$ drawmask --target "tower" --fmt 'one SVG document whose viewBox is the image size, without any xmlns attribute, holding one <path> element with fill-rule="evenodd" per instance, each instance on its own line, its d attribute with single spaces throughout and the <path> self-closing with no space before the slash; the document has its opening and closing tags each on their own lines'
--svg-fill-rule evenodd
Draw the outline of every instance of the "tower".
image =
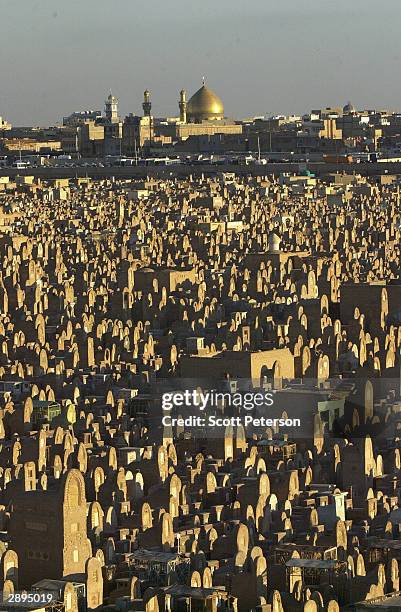
<svg viewBox="0 0 401 612">
<path fill-rule="evenodd" d="M 105 103 L 105 112 L 106 120 L 111 123 L 115 123 L 119 121 L 118 110 L 118 100 L 110 91 L 110 93 Z"/>
<path fill-rule="evenodd" d="M 187 109 L 186 92 L 183 88 L 180 93 L 179 110 L 180 108 L 180 119 L 181 123 L 186 123 L 187 121 Z"/>
<path fill-rule="evenodd" d="M 150 117 L 151 113 L 151 106 L 152 108 L 151 101 L 151 95 L 149 91 L 150 90 L 145 90 L 144 95 L 144 100 L 142 105 L 144 113 L 144 116 L 146 116 Z"/>
</svg>

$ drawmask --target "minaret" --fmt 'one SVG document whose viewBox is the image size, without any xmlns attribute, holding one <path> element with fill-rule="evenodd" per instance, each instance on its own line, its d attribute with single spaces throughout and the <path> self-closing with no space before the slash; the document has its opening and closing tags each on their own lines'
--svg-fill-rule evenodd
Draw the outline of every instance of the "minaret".
<svg viewBox="0 0 401 612">
<path fill-rule="evenodd" d="M 111 91 L 105 103 L 105 112 L 106 120 L 110 123 L 115 123 L 119 121 L 118 110 L 118 99 L 113 95 Z"/>
<path fill-rule="evenodd" d="M 144 113 L 144 117 L 145 116 L 151 117 L 151 108 L 152 107 L 151 102 L 151 95 L 149 91 L 145 89 L 144 96 L 144 100 L 142 105 Z"/>
<path fill-rule="evenodd" d="M 187 123 L 187 109 L 186 92 L 183 88 L 180 93 L 179 110 L 180 108 L 180 122 L 183 123 Z"/>
</svg>

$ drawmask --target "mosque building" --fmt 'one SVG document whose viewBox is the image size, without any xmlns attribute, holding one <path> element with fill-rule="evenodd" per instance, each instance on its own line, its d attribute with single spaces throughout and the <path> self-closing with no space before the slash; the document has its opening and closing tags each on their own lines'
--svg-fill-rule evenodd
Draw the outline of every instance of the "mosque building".
<svg viewBox="0 0 401 612">
<path fill-rule="evenodd" d="M 222 100 L 203 82 L 201 87 L 187 102 L 187 93 L 183 88 L 180 93 L 178 105 L 179 109 L 179 115 L 173 118 L 160 120 L 152 116 L 151 92 L 147 89 L 144 93 L 143 106 L 143 117 L 132 115 L 126 117 L 123 129 L 123 149 L 126 154 L 133 155 L 141 147 L 155 148 L 186 140 L 191 137 L 203 136 L 207 137 L 216 134 L 242 134 L 242 124 L 231 119 L 227 119 L 224 114 L 224 106 Z"/>
<path fill-rule="evenodd" d="M 187 102 L 187 92 L 183 88 L 180 93 L 178 102 L 179 114 L 175 117 L 167 119 L 153 117 L 151 93 L 148 89 L 144 90 L 142 107 L 143 115 L 130 114 L 122 121 L 119 115 L 118 106 L 119 102 L 117 97 L 110 93 L 105 102 L 105 112 L 103 116 L 90 121 L 83 121 L 79 128 L 79 135 L 81 154 L 88 155 L 126 155 L 136 157 L 142 148 L 148 151 L 162 151 L 176 143 L 183 143 L 192 137 L 194 141 L 217 135 L 240 135 L 244 132 L 242 123 L 225 117 L 223 101 L 208 87 L 203 79 L 203 84 L 192 96 Z M 192 141 L 188 141 L 187 146 L 191 146 Z M 74 133 L 74 142 L 77 135 Z"/>
<path fill-rule="evenodd" d="M 185 90 L 180 91 L 180 101 L 179 103 L 180 115 L 179 121 L 175 122 L 175 140 L 185 140 L 190 136 L 194 136 L 220 134 L 242 134 L 242 125 L 232 119 L 225 118 L 224 113 L 224 106 L 222 100 L 203 82 L 202 87 L 194 93 L 187 103 Z"/>
<path fill-rule="evenodd" d="M 187 101 L 187 94 L 184 88 L 181 90 L 178 104 L 179 108 L 179 116 L 168 120 L 159 122 L 154 128 L 154 134 L 162 137 L 169 137 L 174 141 L 185 141 L 191 136 L 211 136 L 215 134 L 242 134 L 242 124 L 224 116 L 224 104 L 217 94 L 208 87 L 203 79 L 202 87 L 195 92 L 191 98 Z"/>
</svg>

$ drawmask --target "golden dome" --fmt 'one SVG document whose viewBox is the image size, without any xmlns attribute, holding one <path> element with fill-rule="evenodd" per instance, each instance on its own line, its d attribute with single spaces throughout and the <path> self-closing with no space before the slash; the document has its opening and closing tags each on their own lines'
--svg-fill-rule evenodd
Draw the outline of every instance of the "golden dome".
<svg viewBox="0 0 401 612">
<path fill-rule="evenodd" d="M 224 107 L 222 102 L 216 94 L 207 87 L 204 84 L 191 98 L 188 103 L 187 110 L 188 120 L 191 121 L 198 122 L 208 120 L 222 119 L 224 116 Z"/>
</svg>

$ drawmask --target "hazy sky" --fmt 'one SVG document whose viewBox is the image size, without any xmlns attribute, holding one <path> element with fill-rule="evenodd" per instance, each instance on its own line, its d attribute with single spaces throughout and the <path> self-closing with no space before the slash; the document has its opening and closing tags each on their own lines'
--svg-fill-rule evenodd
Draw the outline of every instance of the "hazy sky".
<svg viewBox="0 0 401 612">
<path fill-rule="evenodd" d="M 228 117 L 270 113 L 301 113 L 317 107 L 346 103 L 349 99 L 357 106 L 367 108 L 377 107 L 401 109 L 401 0 L 199 0 L 0 0 L 0 114 L 16 125 L 47 124 L 54 123 L 70 112 L 89 108 L 102 109 L 110 88 L 119 97 L 121 115 L 141 112 L 142 91 L 148 87 L 152 92 L 154 115 L 177 114 L 178 91 L 184 86 L 191 95 L 201 84 L 202 75 L 206 75 L 208 85 L 222 97 Z"/>
</svg>

